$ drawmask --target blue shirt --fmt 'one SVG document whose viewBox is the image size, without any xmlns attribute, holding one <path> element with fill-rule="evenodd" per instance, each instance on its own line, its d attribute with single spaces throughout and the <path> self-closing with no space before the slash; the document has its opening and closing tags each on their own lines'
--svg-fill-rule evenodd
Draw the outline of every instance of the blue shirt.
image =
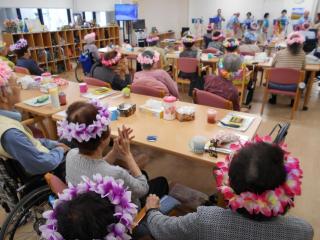
<svg viewBox="0 0 320 240">
<path fill-rule="evenodd" d="M 23 58 L 19 58 L 17 61 L 16 65 L 22 67 L 27 68 L 30 72 L 31 75 L 36 75 L 40 76 L 44 71 L 40 69 L 40 68 L 34 60 L 30 59 Z"/>
<path fill-rule="evenodd" d="M 227 29 L 233 30 L 234 26 L 234 25 L 239 23 L 239 21 L 238 17 L 234 15 L 234 17 L 233 15 L 229 21 L 228 21 L 227 25 Z"/>
<path fill-rule="evenodd" d="M 269 28 L 269 19 L 264 19 L 263 22 L 263 28 Z"/>
<path fill-rule="evenodd" d="M 4 150 L 22 165 L 27 172 L 32 175 L 43 174 L 49 171 L 51 171 L 58 167 L 58 165 L 64 161 L 64 151 L 62 147 L 57 147 L 57 142 L 46 139 L 39 139 L 43 146 L 44 146 L 50 150 L 49 153 L 40 152 L 32 143 L 24 133 L 17 129 L 13 128 L 8 130 L 2 135 L 1 139 L 1 143 Z"/>
<path fill-rule="evenodd" d="M 22 120 L 22 116 L 20 112 L 12 111 L 4 110 L 0 109 L 0 115 L 13 119 L 20 122 Z"/>
<path fill-rule="evenodd" d="M 298 20 L 297 24 L 299 25 L 303 25 L 305 23 L 311 23 L 311 19 L 309 16 L 306 20 L 304 16 L 303 16 Z"/>
</svg>

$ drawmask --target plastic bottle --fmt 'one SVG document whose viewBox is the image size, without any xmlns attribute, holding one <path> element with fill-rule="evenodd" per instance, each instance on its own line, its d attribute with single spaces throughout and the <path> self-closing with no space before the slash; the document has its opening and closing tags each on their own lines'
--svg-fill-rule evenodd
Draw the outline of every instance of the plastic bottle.
<svg viewBox="0 0 320 240">
<path fill-rule="evenodd" d="M 49 92 L 52 106 L 55 108 L 60 108 L 59 96 L 58 92 L 58 88 L 52 88 L 48 90 L 50 91 Z"/>
</svg>

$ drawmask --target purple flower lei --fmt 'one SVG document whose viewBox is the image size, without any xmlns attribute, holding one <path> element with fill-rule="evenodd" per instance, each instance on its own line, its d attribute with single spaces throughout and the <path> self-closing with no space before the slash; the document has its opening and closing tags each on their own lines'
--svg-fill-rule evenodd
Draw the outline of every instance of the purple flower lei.
<svg viewBox="0 0 320 240">
<path fill-rule="evenodd" d="M 104 237 L 104 240 L 128 240 L 132 238 L 126 233 L 130 232 L 133 226 L 134 218 L 137 213 L 137 206 L 131 202 L 131 192 L 126 190 L 128 189 L 123 186 L 123 180 L 116 180 L 111 177 L 103 177 L 99 174 L 93 175 L 93 182 L 87 177 L 82 177 L 83 181 L 75 187 L 69 183 L 68 188 L 64 190 L 62 194 L 59 194 L 59 198 L 54 202 L 53 209 L 43 213 L 43 216 L 46 220 L 46 224 L 41 226 L 40 230 L 42 233 L 41 237 L 47 240 L 65 240 L 57 230 L 56 210 L 59 205 L 65 202 L 70 201 L 77 197 L 79 195 L 89 192 L 95 192 L 101 196 L 101 198 L 107 198 L 115 207 L 115 211 L 114 216 L 118 219 L 119 223 L 112 224 L 107 227 L 109 231 L 108 235 Z"/>
<path fill-rule="evenodd" d="M 23 38 L 20 39 L 14 44 L 10 46 L 10 50 L 12 51 L 19 50 L 27 46 L 28 44 L 27 40 Z"/>
<path fill-rule="evenodd" d="M 83 142 L 83 141 L 87 142 L 93 138 L 101 137 L 102 133 L 107 130 L 107 128 L 110 123 L 110 115 L 108 109 L 102 105 L 99 101 L 95 100 L 91 100 L 90 103 L 95 106 L 98 110 L 98 114 L 96 116 L 96 121 L 89 125 L 69 122 L 67 120 L 59 121 L 57 123 L 57 129 L 58 135 L 61 139 L 65 139 L 69 141 L 69 142 L 75 139 L 79 142 Z"/>
</svg>

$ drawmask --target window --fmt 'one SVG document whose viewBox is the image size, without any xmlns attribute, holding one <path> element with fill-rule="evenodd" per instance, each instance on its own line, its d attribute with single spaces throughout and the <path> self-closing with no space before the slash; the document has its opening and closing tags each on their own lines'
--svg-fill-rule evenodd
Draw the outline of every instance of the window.
<svg viewBox="0 0 320 240">
<path fill-rule="evenodd" d="M 96 20 L 97 24 L 99 24 L 101 26 L 106 26 L 107 24 L 107 19 L 106 12 L 97 12 L 96 15 Z"/>
<path fill-rule="evenodd" d="M 42 9 L 42 11 L 44 23 L 48 28 L 48 30 L 53 31 L 58 29 L 65 25 L 68 25 L 68 20 L 67 9 Z"/>
<path fill-rule="evenodd" d="M 24 18 L 31 19 L 35 19 L 39 18 L 38 12 L 37 8 L 20 8 L 21 16 L 22 19 L 26 19 Z"/>
<path fill-rule="evenodd" d="M 85 21 L 88 22 L 92 22 L 93 20 L 93 12 L 89 12 L 88 11 L 84 12 L 85 14 Z"/>
</svg>

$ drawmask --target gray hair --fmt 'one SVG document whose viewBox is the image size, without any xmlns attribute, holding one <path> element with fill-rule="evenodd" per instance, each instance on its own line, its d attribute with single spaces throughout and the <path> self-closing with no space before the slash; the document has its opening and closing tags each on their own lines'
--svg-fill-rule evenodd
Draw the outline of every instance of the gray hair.
<svg viewBox="0 0 320 240">
<path fill-rule="evenodd" d="M 225 70 L 229 72 L 237 72 L 241 67 L 242 63 L 242 59 L 241 59 L 240 55 L 234 54 L 226 54 L 223 58 L 223 66 L 224 70 Z"/>
</svg>

